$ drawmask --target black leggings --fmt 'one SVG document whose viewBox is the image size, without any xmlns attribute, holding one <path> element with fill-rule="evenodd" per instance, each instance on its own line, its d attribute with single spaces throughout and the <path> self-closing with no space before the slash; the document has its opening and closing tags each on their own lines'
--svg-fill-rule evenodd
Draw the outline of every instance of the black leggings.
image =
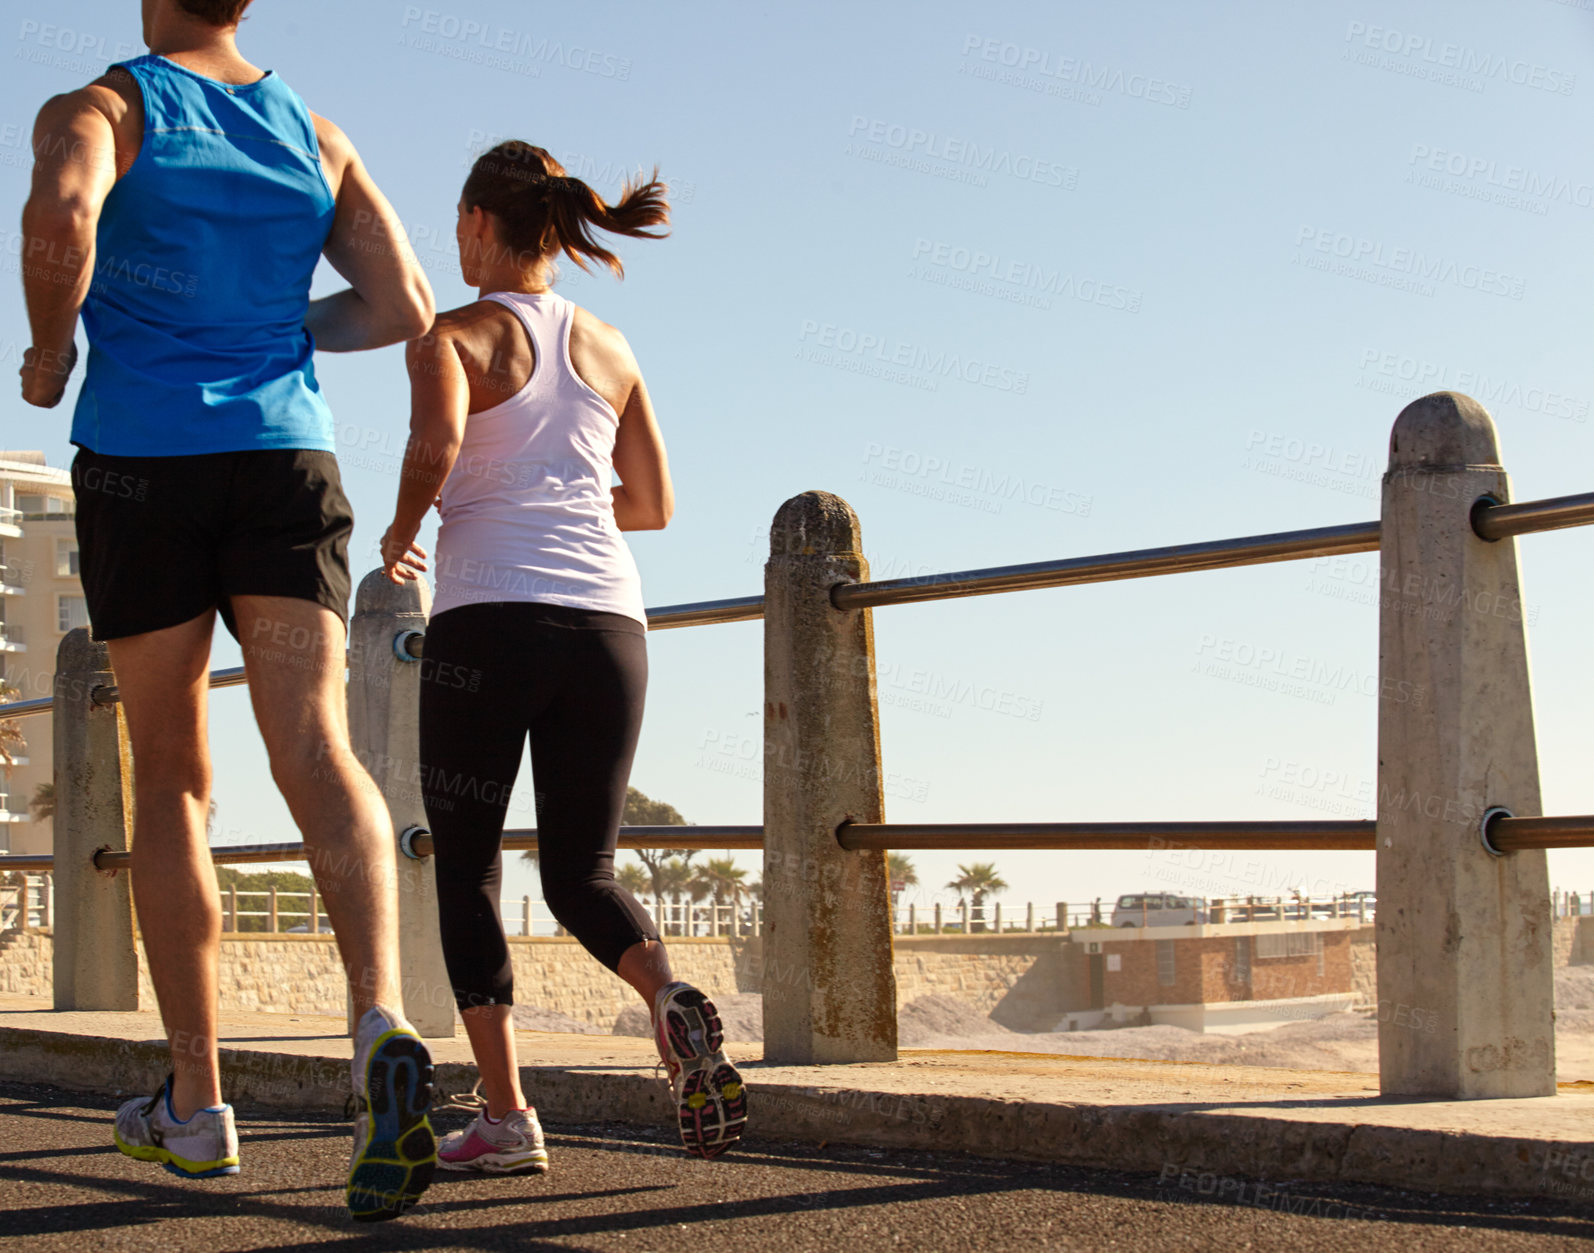
<svg viewBox="0 0 1594 1253">
<path fill-rule="evenodd" d="M 642 717 L 647 675 L 645 631 L 640 623 L 623 616 L 534 603 L 491 603 L 451 608 L 427 625 L 420 697 L 420 757 L 424 803 L 433 836 L 442 946 L 456 1001 L 461 1008 L 512 1003 L 512 969 L 499 910 L 502 830 L 526 735 L 530 734 L 543 894 L 556 919 L 611 971 L 632 945 L 659 937 L 644 908 L 614 880 L 614 858 L 628 781 Z"/>
</svg>

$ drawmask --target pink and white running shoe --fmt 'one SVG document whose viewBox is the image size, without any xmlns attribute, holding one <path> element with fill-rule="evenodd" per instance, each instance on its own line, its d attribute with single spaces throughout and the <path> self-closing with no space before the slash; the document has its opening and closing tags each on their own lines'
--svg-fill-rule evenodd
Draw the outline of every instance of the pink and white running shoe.
<svg viewBox="0 0 1594 1253">
<path fill-rule="evenodd" d="M 747 1116 L 747 1096 L 740 1074 L 723 1053 L 723 1028 L 714 1005 L 699 989 L 677 981 L 660 990 L 656 998 L 653 1017 L 656 1041 L 673 1093 L 683 1145 L 687 1151 L 709 1160 L 720 1155 L 742 1136 Z"/>
<path fill-rule="evenodd" d="M 446 1135 L 438 1149 L 438 1165 L 445 1170 L 491 1174 L 546 1173 L 550 1165 L 542 1131 L 534 1109 L 509 1111 L 500 1122 L 491 1122 L 484 1108 L 468 1128 Z"/>
</svg>

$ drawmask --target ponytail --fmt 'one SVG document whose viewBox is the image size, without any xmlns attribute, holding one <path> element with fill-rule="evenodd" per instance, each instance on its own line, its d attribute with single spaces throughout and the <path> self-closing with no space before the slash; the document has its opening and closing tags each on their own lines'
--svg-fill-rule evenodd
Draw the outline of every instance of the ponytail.
<svg viewBox="0 0 1594 1253">
<path fill-rule="evenodd" d="M 467 210 L 480 207 L 498 218 L 500 242 L 533 263 L 562 252 L 589 273 L 588 259 L 604 264 L 619 278 L 625 277 L 620 258 L 596 240 L 593 229 L 636 238 L 661 239 L 667 234 L 647 229 L 669 223 L 668 187 L 658 180 L 657 167 L 648 181 L 627 179 L 618 202 L 610 206 L 585 182 L 569 175 L 545 149 L 515 140 L 501 143 L 477 159 L 465 183 L 462 199 Z"/>
</svg>

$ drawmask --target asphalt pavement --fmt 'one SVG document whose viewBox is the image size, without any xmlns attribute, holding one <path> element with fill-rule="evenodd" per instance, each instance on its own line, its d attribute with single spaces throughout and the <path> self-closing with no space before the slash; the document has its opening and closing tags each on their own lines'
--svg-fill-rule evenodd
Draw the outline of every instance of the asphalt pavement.
<svg viewBox="0 0 1594 1253">
<path fill-rule="evenodd" d="M 1474 1199 L 1353 1186 L 1092 1171 L 1042 1163 L 1001 1161 L 958 1154 L 818 1146 L 754 1134 L 736 1153 L 713 1163 L 687 1159 L 665 1136 L 628 1125 L 549 1125 L 552 1171 L 543 1177 L 485 1179 L 441 1174 L 416 1210 L 394 1222 L 356 1225 L 347 1216 L 340 1191 L 350 1148 L 350 1124 L 322 1116 L 242 1113 L 239 1123 L 243 1171 L 236 1177 L 192 1182 L 120 1155 L 110 1140 L 115 1098 L 0 1082 L 0 1241 L 30 1250 L 149 1249 L 164 1252 L 295 1248 L 653 1250 L 864 1250 L 1325 1249 L 1518 1250 L 1583 1249 L 1594 1234 L 1594 1204 L 1553 1200 Z M 465 1112 L 443 1111 L 434 1120 L 441 1132 L 468 1122 Z"/>
</svg>

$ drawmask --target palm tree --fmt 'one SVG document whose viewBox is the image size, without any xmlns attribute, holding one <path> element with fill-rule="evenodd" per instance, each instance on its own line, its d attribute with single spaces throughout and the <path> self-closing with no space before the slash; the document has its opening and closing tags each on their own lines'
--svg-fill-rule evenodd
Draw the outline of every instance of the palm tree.
<svg viewBox="0 0 1594 1253">
<path fill-rule="evenodd" d="M 899 906 L 901 893 L 908 886 L 918 885 L 919 881 L 912 861 L 907 855 L 897 852 L 888 852 L 887 863 L 893 919 Z"/>
<path fill-rule="evenodd" d="M 616 874 L 616 880 L 620 887 L 635 896 L 644 896 L 652 886 L 651 877 L 643 867 L 635 863 L 625 863 Z"/>
<path fill-rule="evenodd" d="M 42 782 L 37 785 L 29 806 L 37 821 L 47 821 L 53 819 L 56 805 L 55 796 L 55 787 L 53 782 Z"/>
<path fill-rule="evenodd" d="M 700 899 L 704 896 L 711 896 L 716 909 L 725 904 L 738 905 L 747 891 L 745 880 L 748 871 L 737 865 L 731 856 L 710 859 L 705 863 L 694 868 L 693 882 L 695 899 Z"/>
<path fill-rule="evenodd" d="M 693 876 L 685 858 L 678 856 L 668 856 L 661 860 L 656 870 L 649 866 L 659 899 L 669 900 L 678 906 L 682 903 L 682 897 L 690 892 Z M 681 929 L 672 933 L 686 935 L 688 930 L 684 920 L 680 925 Z"/>
<path fill-rule="evenodd" d="M 959 877 L 949 882 L 946 887 L 957 890 L 960 904 L 966 891 L 972 898 L 972 917 L 971 930 L 984 931 L 983 908 L 986 895 L 997 895 L 1007 890 L 1008 885 L 996 872 L 994 863 L 973 863 L 958 866 Z"/>
<path fill-rule="evenodd" d="M 652 799 L 635 787 L 628 786 L 622 820 L 623 826 L 662 826 L 687 825 L 686 819 L 672 806 L 665 802 Z M 667 893 L 664 867 L 672 860 L 689 863 L 698 850 L 636 849 L 637 855 L 651 876 L 655 901 L 662 899 Z"/>
<path fill-rule="evenodd" d="M 26 742 L 19 725 L 15 720 L 0 722 L 0 764 L 3 764 L 9 779 L 9 769 L 26 749 Z M 19 690 L 0 678 L 0 703 L 13 701 L 22 694 Z"/>
</svg>

